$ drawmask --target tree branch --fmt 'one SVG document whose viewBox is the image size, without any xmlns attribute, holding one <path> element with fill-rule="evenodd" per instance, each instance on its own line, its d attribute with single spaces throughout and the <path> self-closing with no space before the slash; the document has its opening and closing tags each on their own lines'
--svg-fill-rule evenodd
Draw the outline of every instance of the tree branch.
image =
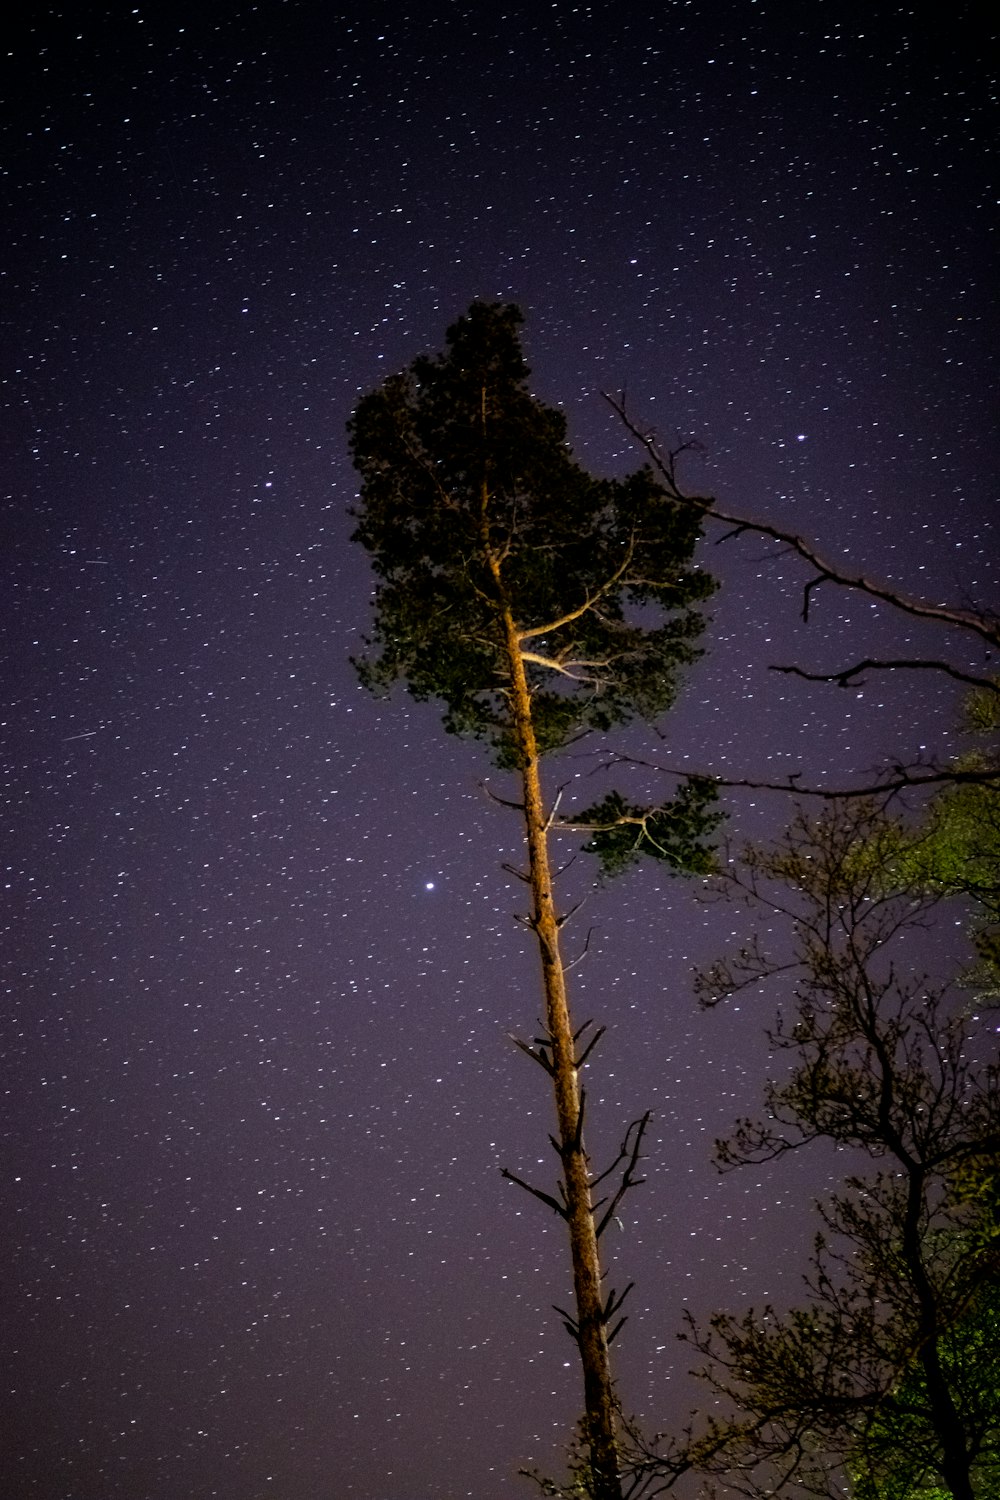
<svg viewBox="0 0 1000 1500">
<path fill-rule="evenodd" d="M 877 781 L 858 787 L 826 788 L 800 785 L 799 773 L 791 773 L 784 781 L 770 781 L 747 778 L 729 778 L 710 772 L 696 772 L 624 754 L 614 754 L 602 762 L 598 769 L 611 764 L 628 764 L 684 780 L 694 777 L 713 783 L 718 788 L 764 790 L 831 801 L 895 796 L 902 791 L 940 785 L 967 785 L 1000 786 L 1000 768 L 975 768 L 943 767 L 933 763 L 918 764 L 910 767 L 895 763 Z M 591 825 L 575 822 L 568 818 L 557 823 L 560 830 L 585 832 L 604 831 L 613 824 Z M 621 822 L 642 822 L 640 817 L 624 817 Z M 646 816 L 656 811 L 650 808 Z"/>
<path fill-rule="evenodd" d="M 570 668 L 581 668 L 585 667 L 606 668 L 611 664 L 608 660 L 580 661 L 571 660 L 568 664 L 564 664 L 550 657 L 528 651 L 521 651 L 523 661 L 546 667 L 569 678 L 574 681 L 596 683 L 600 682 L 600 678 L 586 673 L 572 671 Z"/>
<path fill-rule="evenodd" d="M 802 619 L 808 621 L 812 591 L 826 581 L 861 592 L 909 615 L 970 631 L 991 646 L 1000 646 L 1000 620 L 995 615 L 938 604 L 906 594 L 859 573 L 853 573 L 828 560 L 804 537 L 773 524 L 728 512 L 713 498 L 686 495 L 679 489 L 676 479 L 676 459 L 690 444 L 664 454 L 652 432 L 639 427 L 627 410 L 623 399 L 604 392 L 603 396 L 624 426 L 645 451 L 653 467 L 665 482 L 672 499 L 696 509 L 702 515 L 728 525 L 731 529 L 721 540 L 750 531 L 782 543 L 809 564 L 816 574 L 804 587 Z"/>
<path fill-rule="evenodd" d="M 610 1174 L 625 1160 L 626 1164 L 618 1187 L 596 1227 L 596 1234 L 599 1239 L 615 1215 L 618 1205 L 631 1189 L 642 1184 L 646 1179 L 634 1175 L 641 1159 L 641 1149 L 643 1138 L 652 1113 L 648 1110 L 641 1118 L 630 1125 L 616 1159 L 608 1169 L 593 1181 L 595 1185 Z"/>
<path fill-rule="evenodd" d="M 886 660 L 866 658 L 852 666 L 836 672 L 824 673 L 812 673 L 794 665 L 772 665 L 769 670 L 798 677 L 815 682 L 831 682 L 843 687 L 849 686 L 854 678 L 869 670 L 924 669 L 941 671 L 958 681 L 979 688 L 985 688 L 1000 694 L 1000 682 L 994 677 L 986 677 L 960 670 L 943 661 L 928 659 L 892 659 Z"/>
<path fill-rule="evenodd" d="M 549 634 L 582 617 L 606 594 L 614 588 L 624 575 L 632 559 L 634 548 L 634 535 L 630 539 L 623 562 L 593 595 L 589 595 L 582 605 L 559 618 L 544 625 L 517 631 L 519 642 Z"/>
<path fill-rule="evenodd" d="M 565 1220 L 568 1216 L 566 1208 L 550 1195 L 532 1186 L 504 1167 L 501 1171 L 501 1175 L 507 1180 L 519 1186 L 549 1207 L 558 1215 Z"/>
</svg>

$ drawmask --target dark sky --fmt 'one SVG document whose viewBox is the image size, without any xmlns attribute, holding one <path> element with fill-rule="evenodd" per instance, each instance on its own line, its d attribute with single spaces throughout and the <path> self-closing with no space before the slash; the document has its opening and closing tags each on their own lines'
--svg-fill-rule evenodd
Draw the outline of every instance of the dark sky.
<svg viewBox="0 0 1000 1500">
<path fill-rule="evenodd" d="M 362 695 L 347 659 L 367 625 L 370 578 L 346 513 L 355 491 L 343 426 L 359 394 L 428 349 L 475 296 L 519 302 L 538 395 L 564 406 L 580 461 L 611 474 L 639 461 L 598 392 L 623 388 L 641 419 L 703 447 L 684 472 L 690 486 L 808 533 L 833 555 L 935 600 L 995 604 L 996 260 L 988 35 L 971 7 L 665 0 L 233 5 L 26 6 L 3 86 L 4 722 L 3 1300 L 0 1495 L 32 1500 L 515 1500 L 519 1463 L 553 1464 L 580 1406 L 574 1351 L 550 1305 L 569 1298 L 567 1256 L 554 1219 L 499 1176 L 502 1164 L 551 1187 L 550 1100 L 507 1033 L 531 1033 L 540 1004 L 519 884 L 501 866 L 521 859 L 517 818 L 487 800 L 481 750 L 443 737 L 434 709 Z M 590 895 L 571 932 L 591 950 L 575 974 L 575 1007 L 610 1026 L 590 1083 L 594 1150 L 614 1145 L 629 1118 L 653 1109 L 647 1185 L 628 1200 L 611 1280 L 638 1282 L 617 1362 L 626 1404 L 654 1426 L 677 1423 L 691 1399 L 675 1334 L 684 1311 L 795 1297 L 814 1196 L 832 1181 L 829 1158 L 717 1177 L 710 1142 L 759 1098 L 773 998 L 701 1015 L 689 977 L 746 919 L 649 870 Z M 731 776 L 805 775 L 842 785 L 888 756 L 947 750 L 960 692 L 939 675 L 877 676 L 847 692 L 767 672 L 773 662 L 835 668 L 857 655 L 947 652 L 958 665 L 983 666 L 971 647 L 833 589 L 820 593 L 808 628 L 798 620 L 802 569 L 746 537 L 704 551 L 723 581 L 702 661 L 662 733 L 627 736 L 628 748 Z M 782 800 L 748 794 L 731 801 L 735 828 L 777 829 Z M 551 773 L 552 782 L 586 776 L 598 744 Z M 595 872 L 579 860 L 566 878 L 566 900 L 588 892 Z"/>
</svg>

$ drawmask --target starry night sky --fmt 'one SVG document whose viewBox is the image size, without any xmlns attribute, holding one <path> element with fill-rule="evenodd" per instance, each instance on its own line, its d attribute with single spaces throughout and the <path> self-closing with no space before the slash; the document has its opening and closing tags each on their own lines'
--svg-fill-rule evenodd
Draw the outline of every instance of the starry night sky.
<svg viewBox="0 0 1000 1500">
<path fill-rule="evenodd" d="M 348 662 L 369 621 L 370 576 L 346 514 L 356 492 L 343 427 L 359 395 L 427 350 L 475 297 L 520 303 L 536 393 L 565 409 L 577 457 L 593 471 L 620 474 L 640 460 L 599 392 L 624 389 L 638 418 L 703 449 L 685 460 L 688 486 L 811 535 L 831 554 L 937 601 L 995 604 L 995 206 L 988 62 L 997 45 L 971 7 L 739 1 L 273 4 L 31 7 L 5 63 L 3 304 L 4 620 L 3 1398 L 0 1494 L 16 1500 L 515 1500 L 518 1464 L 554 1465 L 580 1407 L 574 1351 L 550 1305 L 571 1294 L 560 1225 L 499 1175 L 501 1164 L 552 1187 L 546 1083 L 507 1039 L 532 1032 L 540 1003 L 521 886 L 501 866 L 521 861 L 518 821 L 483 792 L 508 789 L 477 747 L 445 738 L 433 707 L 365 697 Z M 569 935 L 591 948 L 575 975 L 575 1009 L 610 1026 L 589 1081 L 594 1154 L 613 1148 L 631 1117 L 653 1109 L 646 1186 L 627 1199 L 611 1280 L 638 1282 L 617 1359 L 625 1404 L 655 1427 L 678 1422 L 693 1400 L 676 1334 L 683 1311 L 795 1298 L 814 1197 L 837 1170 L 823 1155 L 718 1178 L 710 1142 L 759 1098 L 773 998 L 701 1015 L 689 977 L 745 919 L 697 900 L 698 886 L 643 869 L 604 889 L 580 859 L 565 876 L 566 901 L 589 896 Z M 960 690 L 938 674 L 881 675 L 847 691 L 768 672 L 774 662 L 833 669 L 862 654 L 938 654 L 982 670 L 975 648 L 833 588 L 820 592 L 808 627 L 798 619 L 804 570 L 758 537 L 706 545 L 702 559 L 721 579 L 703 659 L 662 731 L 616 741 L 637 753 L 729 776 L 805 776 L 843 786 L 888 756 L 949 751 Z M 780 828 L 784 799 L 744 793 L 728 799 L 735 831 Z M 595 801 L 600 745 L 584 745 L 549 775 Z M 628 792 L 668 790 L 651 771 L 621 782 Z"/>
</svg>

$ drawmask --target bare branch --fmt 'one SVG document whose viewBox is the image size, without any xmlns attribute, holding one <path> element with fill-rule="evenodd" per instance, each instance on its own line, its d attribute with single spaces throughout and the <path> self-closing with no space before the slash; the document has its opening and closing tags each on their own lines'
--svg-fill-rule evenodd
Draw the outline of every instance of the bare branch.
<svg viewBox="0 0 1000 1500">
<path fill-rule="evenodd" d="M 594 929 L 593 927 L 588 929 L 582 948 L 575 958 L 566 962 L 564 967 L 566 972 L 570 972 L 582 962 L 587 955 Z"/>
<path fill-rule="evenodd" d="M 594 770 L 602 770 L 613 764 L 626 764 L 681 779 L 689 779 L 695 774 L 719 788 L 773 791 L 800 797 L 834 801 L 871 798 L 891 797 L 907 790 L 936 786 L 965 785 L 1000 786 L 1000 768 L 963 768 L 928 762 L 907 766 L 897 763 L 886 768 L 875 781 L 856 787 L 827 788 L 802 786 L 799 773 L 791 773 L 784 780 L 776 781 L 726 777 L 712 772 L 699 772 L 620 753 L 607 756 L 602 752 L 603 760 Z M 589 825 L 566 819 L 559 822 L 558 827 L 570 831 L 602 831 L 613 824 Z M 633 817 L 620 820 L 640 822 L 640 818 Z"/>
<path fill-rule="evenodd" d="M 586 898 L 584 897 L 560 915 L 557 920 L 557 925 L 559 929 L 566 925 L 585 903 Z"/>
<path fill-rule="evenodd" d="M 615 1216 L 618 1205 L 630 1190 L 643 1183 L 645 1179 L 635 1175 L 641 1156 L 642 1141 L 652 1113 L 648 1110 L 641 1118 L 630 1125 L 616 1159 L 610 1168 L 593 1182 L 600 1182 L 623 1161 L 627 1161 L 618 1187 L 596 1228 L 598 1239 Z"/>
<path fill-rule="evenodd" d="M 785 782 L 759 782 L 748 779 L 711 778 L 719 786 L 791 793 L 798 796 L 833 801 L 870 798 L 893 797 L 904 791 L 934 786 L 963 784 L 1000 785 L 1000 769 L 986 770 L 961 770 L 957 768 L 930 766 L 905 767 L 896 765 L 881 779 L 866 786 L 842 788 L 819 788 L 802 786 L 795 775 L 790 775 Z"/>
<path fill-rule="evenodd" d="M 567 1331 L 574 1340 L 579 1342 L 580 1332 L 578 1323 L 569 1312 L 555 1304 L 552 1304 L 553 1310 L 559 1314 Z"/>
<path fill-rule="evenodd" d="M 852 666 L 836 672 L 824 673 L 812 673 L 793 665 L 772 665 L 769 670 L 802 678 L 808 681 L 834 683 L 842 687 L 850 686 L 854 679 L 869 670 L 923 669 L 940 671 L 962 683 L 1000 693 L 1000 682 L 994 677 L 988 677 L 963 671 L 943 661 L 932 659 L 880 659 L 866 658 Z"/>
<path fill-rule="evenodd" d="M 728 525 L 731 529 L 721 540 L 747 532 L 754 532 L 782 543 L 809 564 L 817 575 L 804 586 L 802 618 L 808 620 L 812 592 L 825 581 L 861 592 L 909 615 L 970 631 L 991 646 L 1000 646 L 1000 620 L 993 614 L 933 603 L 910 595 L 831 562 L 802 536 L 767 522 L 728 512 L 713 498 L 686 495 L 678 487 L 676 479 L 676 461 L 683 448 L 664 453 L 653 433 L 640 427 L 627 411 L 624 400 L 603 392 L 604 397 L 626 428 L 645 451 L 653 467 L 665 482 L 668 492 L 677 502 L 691 506 L 704 516 Z"/>
<path fill-rule="evenodd" d="M 505 808 L 521 812 L 525 811 L 523 802 L 509 800 L 501 797 L 497 794 L 493 792 L 485 782 L 481 782 L 480 786 L 490 800 Z"/>
<path fill-rule="evenodd" d="M 602 1025 L 597 1030 L 576 1060 L 575 1065 L 578 1071 L 583 1067 L 587 1059 L 605 1033 L 607 1028 Z"/>
<path fill-rule="evenodd" d="M 550 1195 L 541 1190 L 534 1187 L 504 1167 L 501 1171 L 501 1175 L 507 1180 L 519 1186 L 549 1207 L 558 1215 L 565 1220 L 569 1217 L 566 1208 Z"/>
<path fill-rule="evenodd" d="M 548 1075 L 553 1077 L 554 1071 L 551 1058 L 546 1055 L 545 1049 L 549 1044 L 538 1041 L 537 1046 L 533 1046 L 512 1033 L 507 1033 L 515 1045 L 526 1055 L 541 1066 Z"/>
</svg>

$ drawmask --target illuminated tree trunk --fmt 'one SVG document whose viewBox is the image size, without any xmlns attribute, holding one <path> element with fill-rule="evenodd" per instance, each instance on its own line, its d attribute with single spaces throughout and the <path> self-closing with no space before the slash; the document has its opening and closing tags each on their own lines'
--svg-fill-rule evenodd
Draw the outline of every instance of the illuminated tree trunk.
<svg viewBox="0 0 1000 1500">
<path fill-rule="evenodd" d="M 576 1308 L 562 1315 L 579 1348 L 585 1386 L 586 1492 L 597 1500 L 623 1500 L 608 1347 L 625 1318 L 616 1317 L 630 1288 L 603 1296 L 598 1243 L 624 1195 L 634 1187 L 648 1113 L 630 1123 L 616 1158 L 604 1172 L 591 1172 L 583 1143 L 584 1094 L 578 1076 L 604 1028 L 572 1030 L 547 845 L 549 827 L 539 781 L 539 746 L 548 753 L 587 732 L 659 717 L 673 703 L 679 669 L 698 655 L 693 643 L 702 626 L 695 608 L 713 584 L 691 561 L 699 533 L 698 512 L 685 513 L 647 467 L 620 480 L 596 480 L 568 452 L 563 414 L 532 397 L 517 331 L 522 318 L 516 308 L 475 303 L 448 331 L 448 353 L 419 359 L 360 401 L 350 422 L 352 456 L 362 480 L 356 539 L 368 549 L 376 574 L 374 630 L 357 665 L 363 683 L 378 693 L 403 680 L 415 698 L 440 702 L 448 731 L 484 739 L 505 768 L 515 764 L 521 775 L 532 903 L 529 920 L 538 940 L 544 992 L 546 1038 L 517 1043 L 551 1078 L 556 1101 L 561 1200 L 502 1170 L 568 1223 Z M 633 815 L 621 798 L 610 796 L 589 829 L 609 862 L 628 862 L 641 843 L 679 869 L 708 867 L 699 841 L 712 825 L 707 784 L 683 788 L 670 807 Z M 649 835 L 654 822 L 664 841 Z"/>
<path fill-rule="evenodd" d="M 587 1431 L 596 1500 L 622 1500 L 613 1392 L 596 1223 L 592 1203 L 589 1164 L 585 1149 L 575 1042 L 560 951 L 559 928 L 548 852 L 548 821 L 542 798 L 538 755 L 532 719 L 530 693 L 517 628 L 506 605 L 502 609 L 510 674 L 510 698 L 519 755 L 533 907 L 531 923 L 539 944 L 548 1030 L 552 1053 L 552 1073 L 574 1279 L 578 1347 L 583 1371 Z M 495 580 L 500 587 L 499 569 L 494 563 Z"/>
</svg>

